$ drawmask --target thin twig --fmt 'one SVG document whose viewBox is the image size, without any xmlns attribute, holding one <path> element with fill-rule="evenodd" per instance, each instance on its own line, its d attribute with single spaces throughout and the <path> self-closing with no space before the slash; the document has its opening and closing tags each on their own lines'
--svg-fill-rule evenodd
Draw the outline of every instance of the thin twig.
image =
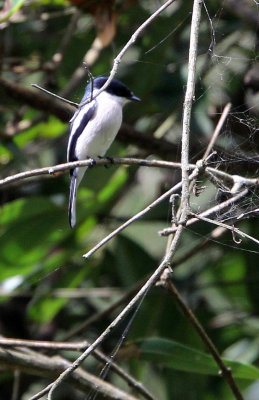
<svg viewBox="0 0 259 400">
<path fill-rule="evenodd" d="M 120 63 L 124 55 L 132 44 L 135 42 L 141 32 L 160 14 L 176 0 L 169 0 L 163 5 L 144 22 L 134 33 L 126 44 L 121 51 L 114 60 L 113 66 L 109 76 L 105 83 L 95 94 L 91 93 L 90 97 L 83 102 L 79 104 L 68 100 L 64 98 L 46 90 L 39 86 L 35 84 L 31 85 L 58 99 L 65 102 L 78 108 L 82 108 L 82 107 L 90 102 L 98 96 L 102 92 L 107 88 L 116 74 Z"/>
<path fill-rule="evenodd" d="M 201 8 L 202 0 L 194 0 L 191 25 L 190 40 L 187 83 L 185 96 L 183 106 L 182 140 L 181 155 L 182 173 L 181 177 L 182 181 L 182 189 L 180 206 L 176 214 L 176 220 L 183 224 L 187 223 L 189 208 L 190 208 L 189 204 L 190 190 L 189 186 L 191 181 L 189 179 L 189 153 L 190 133 L 191 113 L 195 90 L 195 76 L 197 56 L 198 46 L 198 39 L 200 20 Z M 172 235 L 170 235 L 167 242 L 166 250 L 170 249 L 172 239 Z M 174 220 L 173 225 L 174 227 Z"/>
<path fill-rule="evenodd" d="M 231 107 L 231 103 L 227 103 L 222 113 L 214 131 L 210 141 L 203 156 L 203 159 L 206 159 L 210 153 L 214 145 L 223 126 L 230 111 Z"/>
<path fill-rule="evenodd" d="M 188 74 L 186 90 L 183 108 L 183 118 L 182 141 L 181 159 L 182 169 L 182 192 L 180 210 L 181 210 L 180 221 L 182 223 L 186 223 L 189 211 L 189 152 L 190 130 L 191 113 L 195 90 L 195 76 L 197 56 L 198 46 L 198 38 L 201 12 L 202 0 L 194 0 L 193 7 L 191 27 L 188 68 Z"/>
<path fill-rule="evenodd" d="M 27 340 L 21 339 L 5 338 L 1 338 L 0 341 L 0 346 L 3 347 L 12 347 L 10 348 L 17 347 L 22 347 L 42 349 L 55 350 L 77 351 L 81 351 L 88 347 L 88 343 L 85 341 L 68 343 L 66 342 L 53 342 L 45 341 Z"/>
<path fill-rule="evenodd" d="M 109 241 L 120 232 L 137 220 L 141 218 L 159 204 L 163 201 L 181 188 L 181 182 L 180 182 L 171 188 L 166 192 L 155 200 L 142 210 L 129 219 L 109 234 L 103 239 L 95 246 L 89 251 L 83 255 L 84 258 L 88 258 L 92 255 Z M 199 171 L 196 168 L 191 175 L 190 174 L 189 180 L 191 180 L 198 176 Z"/>
<path fill-rule="evenodd" d="M 246 178 L 242 176 L 238 175 L 232 175 L 218 169 L 212 168 L 208 166 L 208 167 L 205 168 L 205 174 L 206 172 L 209 174 L 215 175 L 219 178 L 225 179 L 227 181 L 233 183 L 239 183 L 239 185 L 251 186 L 259 184 L 259 177 L 253 178 Z"/>
<path fill-rule="evenodd" d="M 84 66 L 87 71 L 87 73 L 90 79 L 91 88 L 90 93 L 90 103 L 93 99 L 93 95 L 94 83 L 94 78 L 89 68 L 85 62 L 83 62 L 83 64 Z"/>
<path fill-rule="evenodd" d="M 95 98 L 103 91 L 108 87 L 117 72 L 118 68 L 118 67 L 124 55 L 132 44 L 134 44 L 136 40 L 142 31 L 160 14 L 176 0 L 169 0 L 164 4 L 155 12 L 137 29 L 123 48 L 114 60 L 113 66 L 108 79 L 101 89 L 96 92 L 92 98 L 93 99 Z M 82 107 L 86 104 L 89 103 L 90 99 L 88 99 L 79 105 Z"/>
<path fill-rule="evenodd" d="M 6 186 L 14 182 L 36 176 L 47 175 L 58 176 L 58 173 L 67 171 L 72 168 L 88 166 L 92 164 L 92 161 L 88 159 L 84 160 L 65 163 L 47 167 L 40 168 L 23 172 L 0 179 L 0 186 Z M 170 168 L 175 169 L 173 168 L 181 169 L 181 164 L 179 163 L 160 160 L 153 160 L 130 158 L 113 158 L 113 164 L 124 165 L 136 165 L 148 167 Z M 213 168 L 209 167 L 205 167 L 205 173 L 217 175 L 219 177 L 228 181 L 228 182 L 235 183 L 238 177 L 241 183 L 246 186 L 254 186 L 259 185 L 259 178 L 247 178 L 240 176 L 232 175 L 220 170 Z M 95 159 L 95 166 L 102 165 L 106 165 L 108 161 L 104 158 L 102 159 Z M 195 164 L 188 164 L 189 169 L 193 170 L 198 166 Z"/>
<path fill-rule="evenodd" d="M 231 370 L 223 361 L 220 356 L 214 344 L 207 334 L 202 326 L 192 311 L 187 305 L 175 286 L 168 276 L 168 279 L 164 280 L 162 283 L 173 296 L 190 322 L 194 327 L 204 343 L 205 343 L 207 347 L 220 369 L 220 373 L 223 377 L 229 386 L 232 392 L 237 400 L 244 400 L 237 385 L 232 375 Z"/>
<path fill-rule="evenodd" d="M 70 119 L 74 112 L 74 105 L 73 107 L 51 98 L 48 96 L 44 96 L 39 92 L 20 84 L 16 81 L 10 81 L 1 77 L 0 78 L 0 83 L 1 93 L 9 98 L 13 98 L 14 99 L 22 104 L 26 103 L 28 105 L 35 109 L 38 109 L 42 112 L 46 112 L 56 116 L 62 121 L 68 123 L 66 122 Z"/>
<path fill-rule="evenodd" d="M 217 213 L 234 204 L 244 197 L 248 194 L 248 189 L 244 189 L 244 190 L 232 197 L 219 204 L 208 209 L 199 214 L 195 214 L 195 218 L 189 219 L 186 224 L 186 226 L 190 226 L 194 223 L 198 222 L 198 218 L 205 217 L 212 214 Z M 177 228 L 173 227 L 172 228 L 168 228 L 161 231 L 158 233 L 162 236 L 166 236 L 175 232 Z"/>
<path fill-rule="evenodd" d="M 252 241 L 258 244 L 259 244 L 259 240 L 249 235 L 237 228 L 233 226 L 228 225 L 219 221 L 213 220 L 209 218 L 207 218 L 201 215 L 198 215 L 194 213 L 191 214 L 195 216 L 195 218 L 196 218 L 201 220 L 227 229 L 235 233 L 244 238 L 250 239 Z"/>
<path fill-rule="evenodd" d="M 51 92 L 44 88 L 43 88 L 40 86 L 36 84 L 31 84 L 31 86 L 36 88 L 51 96 L 60 100 L 77 108 L 79 107 L 79 104 L 64 98 Z"/>
<path fill-rule="evenodd" d="M 19 398 L 19 393 L 21 381 L 21 372 L 19 370 L 15 370 L 13 376 L 14 374 L 14 379 L 12 391 L 12 395 L 11 400 L 18 400 Z"/>
</svg>

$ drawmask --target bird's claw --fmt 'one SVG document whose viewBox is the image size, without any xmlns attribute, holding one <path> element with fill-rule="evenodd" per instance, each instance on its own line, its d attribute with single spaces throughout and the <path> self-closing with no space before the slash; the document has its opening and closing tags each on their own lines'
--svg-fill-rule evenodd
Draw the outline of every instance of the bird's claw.
<svg viewBox="0 0 259 400">
<path fill-rule="evenodd" d="M 96 160 L 90 157 L 89 156 L 90 163 L 89 168 L 91 168 L 96 165 Z"/>
<path fill-rule="evenodd" d="M 114 164 L 114 159 L 113 158 L 108 156 L 106 157 L 98 156 L 99 159 L 106 159 L 111 163 L 109 164 Z M 106 164 L 104 164 L 104 167 L 107 169 L 110 167 Z"/>
</svg>

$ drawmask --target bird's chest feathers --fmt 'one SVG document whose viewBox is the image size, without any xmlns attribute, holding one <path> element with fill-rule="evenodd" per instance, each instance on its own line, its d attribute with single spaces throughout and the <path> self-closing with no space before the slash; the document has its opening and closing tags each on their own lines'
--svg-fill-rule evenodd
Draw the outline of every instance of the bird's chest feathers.
<svg viewBox="0 0 259 400">
<path fill-rule="evenodd" d="M 104 92 L 100 94 L 100 95 L 97 101 L 95 115 L 88 123 L 82 133 L 79 139 L 78 146 L 77 145 L 79 159 L 90 157 L 103 156 L 106 152 L 115 138 L 122 122 L 122 105 L 108 93 Z"/>
</svg>

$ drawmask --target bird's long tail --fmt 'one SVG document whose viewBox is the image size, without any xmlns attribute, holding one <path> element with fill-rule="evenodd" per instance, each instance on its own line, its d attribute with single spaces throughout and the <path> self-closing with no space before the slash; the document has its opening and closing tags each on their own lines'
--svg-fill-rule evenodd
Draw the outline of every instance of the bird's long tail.
<svg viewBox="0 0 259 400">
<path fill-rule="evenodd" d="M 88 167 L 84 167 L 82 168 L 76 168 L 72 170 L 71 171 L 70 176 L 71 174 L 70 192 L 69 197 L 69 206 L 68 211 L 69 223 L 72 229 L 75 226 L 76 222 L 76 204 L 77 190 L 87 168 Z"/>
<path fill-rule="evenodd" d="M 77 173 L 76 168 L 73 172 L 73 173 L 71 176 L 70 190 L 69 201 L 69 206 L 68 211 L 69 223 L 72 229 L 75 226 L 76 222 L 76 207 L 77 187 L 78 187 L 77 180 Z"/>
</svg>

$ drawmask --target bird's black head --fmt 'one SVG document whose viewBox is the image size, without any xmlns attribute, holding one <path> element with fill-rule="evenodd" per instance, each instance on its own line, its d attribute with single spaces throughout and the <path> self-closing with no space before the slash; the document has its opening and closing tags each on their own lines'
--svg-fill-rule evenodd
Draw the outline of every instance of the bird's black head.
<svg viewBox="0 0 259 400">
<path fill-rule="evenodd" d="M 107 92 L 112 95 L 118 96 L 129 100 L 136 101 L 140 101 L 140 99 L 134 95 L 134 93 L 130 91 L 128 87 L 118 80 L 117 79 L 113 79 L 109 85 L 105 90 Z M 107 77 L 102 77 L 102 76 L 94 79 L 93 88 L 96 89 L 101 89 L 108 79 Z M 91 83 L 90 82 L 87 86 L 86 91 L 88 93 L 87 97 L 90 96 L 91 87 Z"/>
</svg>

